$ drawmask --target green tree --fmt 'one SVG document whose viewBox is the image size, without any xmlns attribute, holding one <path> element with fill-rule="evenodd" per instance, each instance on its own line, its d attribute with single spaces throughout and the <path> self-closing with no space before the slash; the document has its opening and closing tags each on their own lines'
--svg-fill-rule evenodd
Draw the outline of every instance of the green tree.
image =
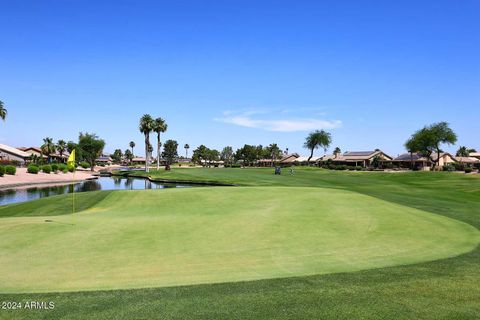
<svg viewBox="0 0 480 320">
<path fill-rule="evenodd" d="M 467 147 L 463 146 L 459 147 L 459 148 L 456 153 L 456 156 L 461 157 L 469 157 L 470 151 Z"/>
<path fill-rule="evenodd" d="M 136 145 L 134 141 L 130 141 L 129 146 L 131 149 L 131 154 L 134 155 L 134 148 Z"/>
<path fill-rule="evenodd" d="M 0 99 L 0 118 L 4 121 L 5 121 L 7 114 L 7 110 L 4 105 L 4 104 Z"/>
<path fill-rule="evenodd" d="M 188 149 L 190 148 L 189 144 L 185 144 L 184 146 L 185 152 L 185 156 L 186 154 L 185 158 L 188 159 Z"/>
<path fill-rule="evenodd" d="M 129 163 L 131 163 L 133 158 L 133 153 L 129 150 L 131 149 L 126 149 L 124 153 L 125 159 L 128 160 Z"/>
<path fill-rule="evenodd" d="M 111 156 L 114 163 L 120 163 L 122 159 L 123 156 L 122 151 L 121 149 L 116 149 L 112 155 Z"/>
<path fill-rule="evenodd" d="M 208 163 L 209 167 L 211 164 L 211 162 L 216 161 L 218 161 L 220 157 L 220 152 L 218 150 L 212 149 L 208 149 L 206 156 Z"/>
<path fill-rule="evenodd" d="M 457 137 L 453 130 L 449 126 L 448 122 L 439 122 L 423 128 L 415 132 L 411 137 L 412 142 L 411 142 L 422 155 L 429 157 L 432 162 L 438 166 L 440 161 L 441 145 L 444 144 L 453 144 L 457 141 Z M 435 152 L 437 155 L 436 159 L 433 159 L 431 155 Z"/>
<path fill-rule="evenodd" d="M 79 140 L 78 147 L 81 150 L 82 158 L 90 164 L 91 171 L 93 171 L 95 164 L 95 160 L 102 155 L 103 150 L 105 146 L 104 140 L 100 139 L 96 134 L 92 133 L 84 133 L 80 132 L 79 136 Z"/>
<path fill-rule="evenodd" d="M 258 150 L 258 146 L 249 145 L 245 144 L 242 148 L 237 149 L 235 153 L 235 159 L 238 160 L 242 160 L 245 167 L 246 166 L 252 166 L 258 158 L 259 156 Z"/>
<path fill-rule="evenodd" d="M 160 118 L 158 118 L 154 120 L 154 122 L 153 131 L 157 133 L 157 169 L 158 171 L 160 166 L 161 142 L 160 137 L 161 133 L 165 133 L 168 127 L 168 126 L 164 119 Z"/>
<path fill-rule="evenodd" d="M 334 156 L 335 155 L 341 154 L 341 149 L 338 147 L 336 147 L 333 152 Z"/>
<path fill-rule="evenodd" d="M 167 165 L 168 165 L 172 164 L 174 159 L 178 157 L 178 153 L 177 148 L 178 150 L 178 145 L 177 141 L 173 140 L 167 140 L 164 145 L 164 149 L 161 156 L 167 160 Z M 168 169 L 168 166 L 166 166 L 166 169 Z"/>
<path fill-rule="evenodd" d="M 66 148 L 69 153 L 72 153 L 73 150 L 77 148 L 77 143 L 76 143 L 72 141 L 68 141 L 66 147 Z"/>
<path fill-rule="evenodd" d="M 78 144 L 72 141 L 68 141 L 66 145 L 66 149 L 70 155 L 74 149 L 76 153 L 75 155 L 77 163 L 83 160 L 81 153 L 81 150 L 79 150 L 78 145 Z"/>
<path fill-rule="evenodd" d="M 139 131 L 144 134 L 145 138 L 145 171 L 149 173 L 149 151 L 150 141 L 149 136 L 150 134 L 153 130 L 155 122 L 152 117 L 148 114 L 146 114 L 141 117 L 139 125 Z"/>
<path fill-rule="evenodd" d="M 266 156 L 272 160 L 271 166 L 273 166 L 277 159 L 281 158 L 282 154 L 282 152 L 281 150 L 276 143 L 273 143 L 271 144 L 265 148 L 265 152 Z"/>
<path fill-rule="evenodd" d="M 311 151 L 311 153 L 307 161 L 309 163 L 311 158 L 313 157 L 313 153 L 316 148 L 317 150 L 320 146 L 321 147 L 323 148 L 325 152 L 330 145 L 332 141 L 331 134 L 323 130 L 319 131 L 317 130 L 315 131 L 310 133 L 307 137 L 303 146 Z"/>
<path fill-rule="evenodd" d="M 202 166 L 206 166 L 206 162 L 208 157 L 208 153 L 210 149 L 209 149 L 204 145 L 199 145 L 193 152 L 192 160 L 194 163 L 198 163 L 202 165 Z"/>
<path fill-rule="evenodd" d="M 55 151 L 55 144 L 53 143 L 53 139 L 49 137 L 47 137 L 43 139 L 43 143 L 41 147 L 42 155 L 46 155 L 47 157 L 47 162 L 50 163 L 51 161 L 51 153 L 52 155 Z"/>
<path fill-rule="evenodd" d="M 220 154 L 220 158 L 225 164 L 229 164 L 232 162 L 233 154 L 233 149 L 231 146 L 227 146 L 223 148 Z"/>
<path fill-rule="evenodd" d="M 420 151 L 419 150 L 418 141 L 412 137 L 406 141 L 404 145 L 406 149 L 410 154 L 410 167 L 413 171 L 414 165 L 414 163 L 413 154 Z"/>
<path fill-rule="evenodd" d="M 61 140 L 58 140 L 56 145 L 56 149 L 60 156 L 63 162 L 63 155 L 64 153 L 67 149 L 67 143 L 63 140 L 59 139 Z"/>
</svg>

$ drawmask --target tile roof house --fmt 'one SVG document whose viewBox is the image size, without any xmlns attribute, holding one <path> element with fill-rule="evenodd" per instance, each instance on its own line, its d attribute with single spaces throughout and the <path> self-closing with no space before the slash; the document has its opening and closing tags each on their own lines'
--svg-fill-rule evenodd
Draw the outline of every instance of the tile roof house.
<svg viewBox="0 0 480 320">
<path fill-rule="evenodd" d="M 326 155 L 320 159 L 323 161 L 331 161 L 337 164 L 353 165 L 358 166 L 368 167 L 372 165 L 373 160 L 377 157 L 379 157 L 380 161 L 391 161 L 392 157 L 380 150 L 373 151 L 361 151 L 347 152 L 341 155 L 340 154 L 334 155 Z"/>
<path fill-rule="evenodd" d="M 480 161 L 478 158 L 470 156 L 468 157 L 460 157 L 456 156 L 452 158 L 459 163 L 475 165 L 476 164 L 480 163 Z"/>
<path fill-rule="evenodd" d="M 471 152 L 470 154 L 469 152 L 469 157 L 473 157 L 479 159 L 480 161 L 480 152 Z"/>
<path fill-rule="evenodd" d="M 434 164 L 437 165 L 437 159 L 440 158 L 438 165 L 439 168 L 442 168 L 443 166 L 457 162 L 456 158 L 451 155 L 450 153 L 442 152 L 440 156 L 436 153 L 432 154 L 430 158 L 422 155 L 421 153 L 406 153 L 401 155 L 397 157 L 391 161 L 394 165 L 397 165 L 402 168 L 414 168 L 418 170 L 428 171 L 432 168 Z"/>
<path fill-rule="evenodd" d="M 4 144 L 0 144 L 0 160 L 13 161 L 17 161 L 21 164 L 25 164 L 27 160 L 31 159 L 30 158 L 30 154 L 21 150 Z"/>
<path fill-rule="evenodd" d="M 38 157 L 42 156 L 45 160 L 49 157 L 48 156 L 43 154 L 41 148 L 39 147 L 21 147 L 17 149 L 19 149 L 29 154 L 30 155 L 34 155 Z M 66 150 L 61 156 L 56 150 L 54 153 L 50 154 L 51 159 L 53 159 L 60 162 L 65 162 L 67 158 L 68 159 L 69 154 Z"/>
<path fill-rule="evenodd" d="M 391 162 L 395 165 L 401 168 L 408 168 L 420 170 L 425 171 L 429 170 L 432 165 L 432 161 L 428 158 L 424 156 L 419 153 L 405 153 L 400 155 L 392 160 Z"/>
<path fill-rule="evenodd" d="M 296 153 L 292 153 L 294 154 L 288 154 L 281 158 L 279 162 L 281 164 L 293 164 L 298 157 L 299 159 L 299 155 Z"/>
</svg>

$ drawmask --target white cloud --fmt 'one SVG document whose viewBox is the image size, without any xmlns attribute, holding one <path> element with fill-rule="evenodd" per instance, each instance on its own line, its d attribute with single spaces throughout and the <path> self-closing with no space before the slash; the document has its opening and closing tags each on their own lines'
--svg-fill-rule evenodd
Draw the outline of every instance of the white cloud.
<svg viewBox="0 0 480 320">
<path fill-rule="evenodd" d="M 213 120 L 220 122 L 232 124 L 245 127 L 263 129 L 268 131 L 283 132 L 308 131 L 319 129 L 332 129 L 341 127 L 342 122 L 338 120 L 327 120 L 312 118 L 290 119 L 255 119 L 250 116 L 258 113 L 249 112 L 238 115 L 235 115 L 230 112 L 228 113 L 224 113 L 224 117 L 220 118 L 216 118 Z"/>
</svg>

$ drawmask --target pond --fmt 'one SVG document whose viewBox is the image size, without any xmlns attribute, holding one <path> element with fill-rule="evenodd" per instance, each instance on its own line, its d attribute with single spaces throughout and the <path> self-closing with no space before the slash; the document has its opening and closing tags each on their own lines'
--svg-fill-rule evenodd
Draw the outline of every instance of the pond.
<svg viewBox="0 0 480 320">
<path fill-rule="evenodd" d="M 97 179 L 84 181 L 73 184 L 30 186 L 22 186 L 10 189 L 0 190 L 0 205 L 4 205 L 9 204 L 29 201 L 41 198 L 57 195 L 70 193 L 74 190 L 77 192 L 84 192 L 102 190 L 135 190 L 156 189 L 192 187 L 189 185 L 185 185 L 170 183 L 162 183 L 152 182 L 146 179 L 140 178 L 112 177 L 100 177 Z"/>
</svg>

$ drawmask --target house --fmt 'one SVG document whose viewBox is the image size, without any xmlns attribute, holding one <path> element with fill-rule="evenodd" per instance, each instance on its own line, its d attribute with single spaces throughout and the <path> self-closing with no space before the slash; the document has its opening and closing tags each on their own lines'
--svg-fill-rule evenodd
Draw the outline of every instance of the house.
<svg viewBox="0 0 480 320">
<path fill-rule="evenodd" d="M 437 164 L 438 168 L 443 168 L 445 165 L 450 164 L 454 164 L 456 161 L 454 157 L 449 153 L 443 152 L 441 152 L 439 157 L 438 153 L 433 153 L 431 156 L 431 157 L 435 164 L 436 166 Z M 438 160 L 438 164 L 437 162 Z"/>
<path fill-rule="evenodd" d="M 439 157 L 437 153 L 432 154 L 430 158 L 422 155 L 421 153 L 405 153 L 390 161 L 394 166 L 398 166 L 400 168 L 409 168 L 417 170 L 425 171 L 429 171 L 435 165 L 440 169 L 446 165 L 453 164 L 458 162 L 457 158 L 453 157 L 450 153 L 442 152 Z M 440 158 L 439 162 L 437 166 L 437 160 Z"/>
<path fill-rule="evenodd" d="M 282 157 L 279 161 L 280 164 L 285 165 L 290 165 L 294 164 L 296 159 L 300 157 L 299 156 L 297 153 L 292 153 L 294 154 L 287 154 Z"/>
<path fill-rule="evenodd" d="M 19 149 L 29 154 L 29 155 L 33 155 L 39 157 L 43 156 L 44 158 L 48 158 L 47 157 L 43 155 L 41 148 L 35 147 L 21 147 L 17 149 Z"/>
<path fill-rule="evenodd" d="M 308 162 L 308 158 L 310 157 L 304 156 L 300 156 L 294 160 L 294 163 L 299 164 L 316 163 L 321 160 L 322 157 L 314 156 Z"/>
<path fill-rule="evenodd" d="M 326 155 L 319 160 L 324 162 L 329 161 L 334 163 L 337 165 L 360 166 L 365 167 L 371 167 L 374 160 L 376 157 L 381 162 L 390 161 L 394 159 L 382 151 L 378 149 L 374 151 L 361 151 L 347 152 L 342 155 L 337 154 L 335 155 Z"/>
<path fill-rule="evenodd" d="M 469 152 L 469 157 L 471 157 L 476 158 L 480 160 L 480 152 L 471 152 L 470 154 Z"/>
<path fill-rule="evenodd" d="M 430 159 L 424 156 L 419 153 L 406 153 L 401 155 L 400 155 L 392 160 L 391 163 L 395 166 L 400 168 L 409 169 L 413 169 L 417 170 L 426 171 L 430 170 L 432 163 Z"/>
<path fill-rule="evenodd" d="M 7 145 L 1 144 L 0 145 L 0 160 L 3 161 L 13 161 L 17 162 L 22 165 L 25 165 L 26 163 L 30 158 L 30 154 L 21 150 Z"/>
<path fill-rule="evenodd" d="M 461 157 L 455 156 L 453 159 L 457 162 L 461 164 L 463 164 L 471 166 L 475 166 L 479 164 L 480 163 L 480 159 L 471 156 L 467 157 Z"/>
<path fill-rule="evenodd" d="M 109 156 L 99 156 L 95 161 L 96 164 L 101 165 L 108 165 L 112 164 L 112 158 Z"/>
<path fill-rule="evenodd" d="M 134 157 L 132 160 L 132 164 L 145 164 L 145 157 Z"/>
<path fill-rule="evenodd" d="M 17 148 L 29 154 L 30 155 L 36 156 L 38 158 L 42 157 L 42 158 L 47 160 L 48 156 L 43 154 L 42 149 L 39 147 L 20 147 L 22 148 Z M 61 156 L 59 152 L 55 152 L 49 155 L 52 160 L 59 162 L 66 162 L 66 159 L 68 159 L 70 153 L 66 152 L 64 152 Z"/>
</svg>

